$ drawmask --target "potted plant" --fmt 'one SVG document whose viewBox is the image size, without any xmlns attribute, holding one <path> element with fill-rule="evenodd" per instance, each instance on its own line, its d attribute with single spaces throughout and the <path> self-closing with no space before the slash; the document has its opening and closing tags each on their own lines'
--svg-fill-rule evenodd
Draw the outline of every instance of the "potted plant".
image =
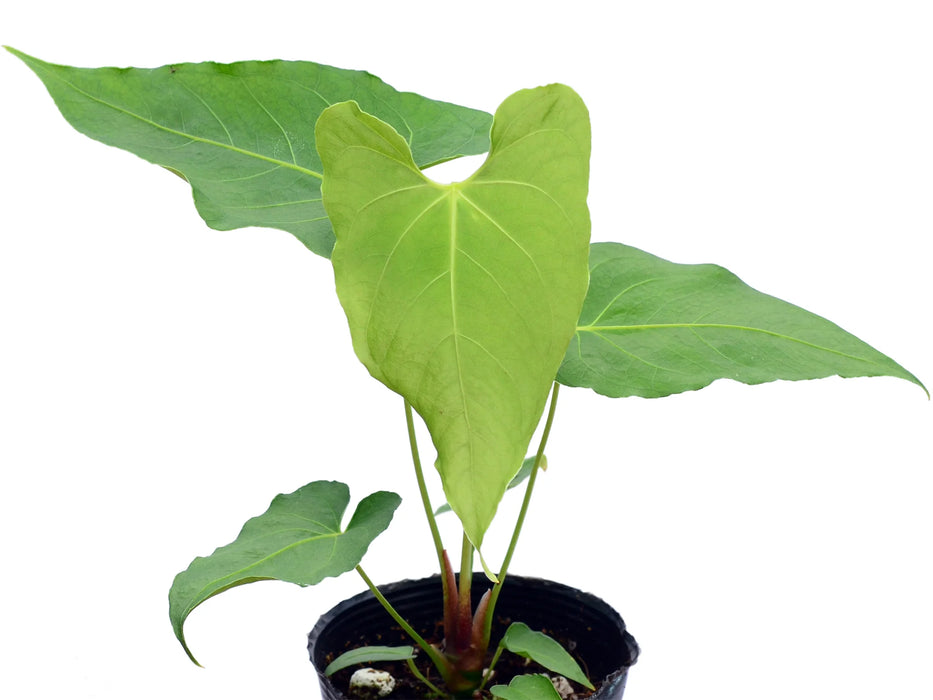
<svg viewBox="0 0 933 700">
<path fill-rule="evenodd" d="M 325 650 L 325 677 L 351 664 L 390 661 L 407 665 L 429 695 L 557 698 L 557 686 L 574 681 L 573 694 L 595 689 L 603 697 L 618 697 L 638 649 L 609 610 L 623 664 L 590 678 L 571 654 L 538 630 L 563 628 L 551 615 L 493 631 L 515 578 L 508 571 L 539 472 L 546 466 L 545 450 L 561 386 L 587 387 L 605 395 L 655 398 L 703 387 L 722 377 L 746 383 L 831 376 L 895 376 L 923 386 L 908 370 L 825 319 L 751 289 L 722 267 L 676 264 L 619 243 L 591 243 L 587 199 L 590 139 L 587 109 L 578 95 L 562 84 L 519 91 L 506 99 L 494 115 L 393 90 L 371 75 L 307 63 L 178 64 L 155 69 L 82 69 L 52 65 L 13 50 L 43 80 L 67 120 L 86 135 L 133 152 L 176 173 L 191 184 L 200 214 L 215 229 L 264 224 L 292 232 L 313 252 L 332 258 L 338 296 L 346 314 L 356 354 L 374 377 L 402 396 L 413 464 L 438 564 L 435 603 L 420 630 L 392 599 L 396 589 L 380 590 L 360 565 L 369 545 L 389 525 L 400 498 L 384 490 L 363 497 L 349 521 L 343 519 L 350 493 L 340 482 L 318 480 L 273 501 L 267 512 L 247 522 L 237 539 L 179 573 L 170 593 L 170 615 L 176 635 L 186 650 L 183 622 L 200 603 L 232 587 L 271 578 L 308 586 L 355 569 L 366 583 L 373 598 L 414 643 Z M 519 485 L 526 494 L 503 562 L 489 563 L 483 557 L 483 540 L 505 491 Z M 415 413 L 426 423 L 438 455 L 436 463 L 448 504 L 430 504 L 415 433 Z M 421 170 L 447 159 L 489 151 L 485 164 L 464 182 L 442 185 Z M 564 681 L 501 673 L 503 651 L 533 660 Z M 436 518 L 457 516 L 463 528 L 456 567 L 437 529 Z M 550 602 L 521 612 L 533 616 Z M 327 631 L 323 620 L 313 642 Z"/>
</svg>

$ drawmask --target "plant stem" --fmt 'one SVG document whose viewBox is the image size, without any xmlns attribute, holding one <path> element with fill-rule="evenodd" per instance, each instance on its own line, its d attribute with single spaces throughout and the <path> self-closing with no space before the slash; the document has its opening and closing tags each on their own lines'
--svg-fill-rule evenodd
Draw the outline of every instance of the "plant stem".
<svg viewBox="0 0 933 700">
<path fill-rule="evenodd" d="M 408 666 L 412 674 L 427 686 L 433 692 L 440 696 L 444 694 L 439 688 L 429 681 L 425 675 L 421 673 L 411 658 L 410 657 L 407 661 Z"/>
<path fill-rule="evenodd" d="M 443 551 L 443 545 L 426 486 L 418 450 L 411 404 L 405 399 L 405 406 L 406 420 L 413 463 L 420 494 L 438 558 L 440 570 L 444 570 Z"/>
<path fill-rule="evenodd" d="M 487 643 L 491 634 L 491 627 L 494 616 L 493 612 L 500 592 L 506 578 L 511 560 L 517 545 L 524 521 L 528 510 L 538 471 L 544 456 L 545 448 L 554 419 L 560 384 L 554 381 L 551 394 L 548 414 L 542 432 L 533 468 L 529 477 L 523 501 L 510 543 L 499 574 L 499 583 L 493 587 L 490 599 L 488 612 L 484 627 L 484 638 Z"/>
<path fill-rule="evenodd" d="M 484 674 L 483 679 L 480 685 L 477 689 L 477 691 L 482 691 L 486 684 L 493 676 L 495 666 L 503 651 L 503 645 L 500 643 L 489 665 Z"/>
<path fill-rule="evenodd" d="M 450 598 L 455 592 L 450 591 L 446 574 L 445 561 L 445 552 L 426 485 L 417 444 L 412 408 L 409 400 L 404 400 L 406 420 L 412 459 L 419 491 L 438 559 L 442 590 L 444 610 L 448 610 Z"/>
<path fill-rule="evenodd" d="M 471 590 L 474 547 L 464 532 L 462 540 L 461 561 L 460 575 L 458 584 L 459 602 L 457 641 L 462 647 L 458 652 L 464 652 L 471 642 L 472 620 L 472 613 Z"/>
<path fill-rule="evenodd" d="M 383 595 L 363 570 L 361 566 L 357 565 L 356 570 L 363 579 L 375 597 L 391 616 L 428 656 L 441 673 L 450 666 L 448 662 L 441 653 L 420 636 L 411 626 L 395 609 Z"/>
</svg>

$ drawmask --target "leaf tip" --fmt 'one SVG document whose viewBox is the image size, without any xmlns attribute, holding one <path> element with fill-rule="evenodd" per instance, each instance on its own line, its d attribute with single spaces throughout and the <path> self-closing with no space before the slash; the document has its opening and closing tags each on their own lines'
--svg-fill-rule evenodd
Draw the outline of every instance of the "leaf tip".
<svg viewBox="0 0 933 700">
<path fill-rule="evenodd" d="M 177 607 L 178 603 L 175 596 L 176 592 L 176 584 L 179 578 L 183 574 L 179 574 L 175 580 L 169 594 L 169 614 L 171 625 L 177 640 L 192 663 L 202 669 L 203 667 L 190 650 L 186 641 L 184 631 L 184 625 L 190 610 L 180 612 Z"/>
<path fill-rule="evenodd" d="M 2 45 L 5 50 L 24 61 L 31 57 L 9 45 Z"/>
<path fill-rule="evenodd" d="M 202 664 L 196 659 L 191 651 L 188 646 L 183 633 L 182 629 L 176 629 L 176 635 L 178 640 L 181 644 L 183 649 L 191 662 L 196 666 L 200 668 L 204 668 Z"/>
<path fill-rule="evenodd" d="M 195 666 L 196 666 L 203 669 L 204 667 L 201 663 L 197 661 L 197 660 L 186 647 L 185 650 L 189 658 Z"/>
<path fill-rule="evenodd" d="M 930 399 L 931 401 L 931 395 L 929 389 L 918 379 L 917 378 L 916 382 L 919 387 L 924 391 L 929 402 Z"/>
<path fill-rule="evenodd" d="M 481 565 L 484 572 L 487 577 L 494 585 L 500 583 L 499 578 L 491 570 L 488 566 L 479 548 L 476 548 L 476 551 L 479 556 Z"/>
</svg>

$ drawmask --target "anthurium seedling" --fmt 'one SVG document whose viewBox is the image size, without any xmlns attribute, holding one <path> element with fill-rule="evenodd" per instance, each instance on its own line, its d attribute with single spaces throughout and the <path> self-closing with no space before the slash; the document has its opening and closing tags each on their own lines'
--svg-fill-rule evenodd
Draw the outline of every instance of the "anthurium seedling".
<svg viewBox="0 0 933 700">
<path fill-rule="evenodd" d="M 430 695 L 514 699 L 559 697 L 550 679 L 536 672 L 490 683 L 501 655 L 516 654 L 584 689 L 594 687 L 576 659 L 556 641 L 516 620 L 498 641 L 492 639 L 492 622 L 544 458 L 561 386 L 586 387 L 606 396 L 656 398 L 703 387 L 723 377 L 747 384 L 826 377 L 893 376 L 924 386 L 901 365 L 824 318 L 752 289 L 721 266 L 675 264 L 618 242 L 590 243 L 588 197 L 590 129 L 587 107 L 571 88 L 557 84 L 518 91 L 504 100 L 495 115 L 394 90 L 370 74 L 305 62 L 182 63 L 154 69 L 79 68 L 50 64 L 12 49 L 41 78 L 65 118 L 82 134 L 132 152 L 183 177 L 191 186 L 197 211 L 216 230 L 259 225 L 290 231 L 313 252 L 332 259 L 337 296 L 347 318 L 355 353 L 374 378 L 402 397 L 412 461 L 441 579 L 443 639 L 425 639 L 392 606 L 360 565 L 370 545 L 389 525 L 401 499 L 394 493 L 376 492 L 359 501 L 348 521 L 349 489 L 340 482 L 316 480 L 290 494 L 277 496 L 265 513 L 248 521 L 235 541 L 194 562 L 176 577 L 170 592 L 170 619 L 178 639 L 194 661 L 184 636 L 184 621 L 202 602 L 232 587 L 275 578 L 305 587 L 354 569 L 412 641 L 410 646 L 355 648 L 330 663 L 327 674 L 364 662 L 405 662 Z M 503 561 L 489 563 L 482 554 L 484 539 L 506 489 L 524 486 L 524 499 Z M 415 412 L 425 421 L 436 451 L 435 467 L 448 503 L 432 506 L 415 434 Z M 424 173 L 425 167 L 461 156 L 489 152 L 483 165 L 463 182 L 440 184 Z M 436 517 L 451 510 L 462 525 L 458 576 L 439 532 Z M 473 609 L 471 591 L 475 557 L 493 584 Z"/>
</svg>

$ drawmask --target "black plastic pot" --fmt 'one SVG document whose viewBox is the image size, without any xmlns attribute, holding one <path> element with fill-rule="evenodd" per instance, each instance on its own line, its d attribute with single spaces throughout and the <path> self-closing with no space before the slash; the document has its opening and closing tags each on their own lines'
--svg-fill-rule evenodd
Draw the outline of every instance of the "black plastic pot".
<svg viewBox="0 0 933 700">
<path fill-rule="evenodd" d="M 511 621 L 522 621 L 532 628 L 571 642 L 574 654 L 598 689 L 589 700 L 620 700 L 623 695 L 628 668 L 636 662 L 640 649 L 619 614 L 601 599 L 565 585 L 545 580 L 510 575 L 505 583 L 497 604 L 491 646 L 495 646 Z M 339 604 L 321 617 L 309 635 L 308 651 L 319 677 L 323 700 L 348 700 L 348 696 L 334 686 L 322 672 L 330 660 L 347 650 L 362 645 L 407 645 L 412 643 L 370 592 L 366 591 Z M 441 636 L 442 602 L 441 584 L 438 575 L 425 579 L 404 581 L 380 586 L 380 590 L 398 612 L 426 637 Z M 484 574 L 476 573 L 472 589 L 475 606 L 487 586 Z"/>
</svg>

